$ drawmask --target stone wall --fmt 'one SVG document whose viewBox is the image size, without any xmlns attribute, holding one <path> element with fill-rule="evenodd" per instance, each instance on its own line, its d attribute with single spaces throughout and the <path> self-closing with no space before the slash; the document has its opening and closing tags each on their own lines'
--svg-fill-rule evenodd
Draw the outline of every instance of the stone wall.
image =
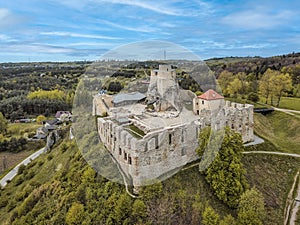
<svg viewBox="0 0 300 225">
<path fill-rule="evenodd" d="M 219 111 L 224 105 L 224 99 L 209 100 L 209 101 L 207 100 L 196 97 L 196 98 L 193 99 L 193 110 L 195 114 L 200 115 L 200 111 L 203 109 L 208 109 L 214 111 Z"/>
<path fill-rule="evenodd" d="M 233 130 L 241 134 L 244 143 L 254 141 L 254 135 L 253 131 L 254 127 L 253 114 L 253 105 L 247 104 L 241 104 L 228 101 L 225 101 L 225 105 L 218 112 L 208 109 L 204 108 L 199 112 L 202 126 L 209 126 L 213 124 L 215 126 L 220 126 L 218 127 L 213 127 L 216 129 L 220 129 L 222 126 L 222 124 L 229 127 Z"/>
<path fill-rule="evenodd" d="M 113 156 L 119 163 L 126 175 L 131 178 L 135 187 L 143 185 L 149 181 L 157 178 L 162 175 L 166 174 L 171 171 L 197 159 L 198 157 L 195 150 L 198 145 L 198 126 L 195 122 L 152 132 L 147 134 L 141 139 L 135 137 L 126 129 L 126 125 L 119 125 L 113 122 L 111 118 L 98 118 L 98 129 L 100 137 L 102 141 Z"/>
</svg>

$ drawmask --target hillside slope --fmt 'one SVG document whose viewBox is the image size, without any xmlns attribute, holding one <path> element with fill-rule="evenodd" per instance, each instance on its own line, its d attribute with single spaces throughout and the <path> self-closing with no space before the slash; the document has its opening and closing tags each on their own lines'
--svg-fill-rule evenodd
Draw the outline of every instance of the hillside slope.
<svg viewBox="0 0 300 225">
<path fill-rule="evenodd" d="M 171 178 L 161 183 L 143 188 L 141 192 L 141 198 L 133 199 L 126 192 L 124 186 L 110 181 L 96 174 L 92 168 L 85 162 L 74 142 L 64 140 L 64 142 L 26 167 L 23 171 L 0 192 L 0 220 L 5 224 L 61 224 L 195 224 L 201 223 L 201 215 L 205 207 L 209 204 L 222 216 L 229 214 L 235 215 L 235 211 L 228 208 L 215 197 L 196 166 L 180 172 Z M 251 185 L 255 185 L 264 194 L 268 215 L 266 224 L 282 224 L 285 199 L 300 160 L 288 157 L 253 155 L 248 155 L 243 158 L 248 173 L 247 177 Z"/>
</svg>

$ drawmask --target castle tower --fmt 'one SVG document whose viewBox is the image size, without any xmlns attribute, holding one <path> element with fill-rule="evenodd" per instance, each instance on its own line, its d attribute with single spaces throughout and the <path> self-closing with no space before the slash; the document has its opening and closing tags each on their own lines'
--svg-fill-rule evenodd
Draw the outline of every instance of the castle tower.
<svg viewBox="0 0 300 225">
<path fill-rule="evenodd" d="M 201 110 L 204 109 L 211 110 L 211 112 L 219 111 L 224 105 L 224 97 L 215 91 L 211 89 L 210 89 L 204 93 L 196 98 L 193 99 L 193 109 L 195 114 L 200 115 Z"/>
<path fill-rule="evenodd" d="M 179 86 L 176 80 L 176 73 L 174 69 L 172 69 L 171 65 L 159 65 L 159 69 L 151 71 L 150 83 L 148 89 L 147 98 L 148 102 L 155 102 L 154 106 L 156 111 L 163 111 L 172 110 L 181 111 L 179 92 Z"/>
</svg>

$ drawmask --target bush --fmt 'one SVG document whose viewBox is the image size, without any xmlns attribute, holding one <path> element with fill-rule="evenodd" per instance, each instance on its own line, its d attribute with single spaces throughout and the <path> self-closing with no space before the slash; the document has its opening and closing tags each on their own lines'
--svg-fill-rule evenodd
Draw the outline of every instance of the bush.
<svg viewBox="0 0 300 225">
<path fill-rule="evenodd" d="M 22 165 L 19 166 L 18 171 L 18 175 L 23 173 L 25 171 L 26 167 L 26 166 L 22 164 Z"/>
<path fill-rule="evenodd" d="M 36 121 L 39 125 L 40 124 L 47 119 L 44 115 L 39 115 L 38 117 L 37 115 Z"/>
<path fill-rule="evenodd" d="M 9 141 L 5 140 L 2 142 L 0 142 L 0 152 L 6 151 L 11 152 L 19 152 L 26 149 L 27 140 L 24 138 L 19 138 L 19 139 L 12 137 Z"/>
<path fill-rule="evenodd" d="M 61 144 L 60 149 L 63 154 L 68 148 L 68 146 L 65 142 Z"/>
<path fill-rule="evenodd" d="M 257 93 L 253 92 L 251 92 L 250 94 L 249 92 L 247 99 L 253 102 L 258 102 L 259 101 L 259 97 Z"/>
<path fill-rule="evenodd" d="M 21 182 L 22 184 L 24 180 L 23 175 L 19 175 L 15 180 L 15 186 L 17 186 L 21 184 Z"/>
<path fill-rule="evenodd" d="M 53 155 L 51 154 L 50 153 L 47 157 L 47 161 L 48 159 L 49 161 L 53 159 Z"/>
<path fill-rule="evenodd" d="M 0 203 L 0 208 L 4 207 L 8 204 L 8 200 L 5 198 L 1 196 Z"/>
</svg>

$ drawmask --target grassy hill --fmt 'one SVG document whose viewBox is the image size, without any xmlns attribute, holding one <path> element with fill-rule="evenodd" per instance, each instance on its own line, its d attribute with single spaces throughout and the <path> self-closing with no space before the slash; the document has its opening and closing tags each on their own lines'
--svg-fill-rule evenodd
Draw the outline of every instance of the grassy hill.
<svg viewBox="0 0 300 225">
<path fill-rule="evenodd" d="M 51 151 L 31 163 L 25 168 L 0 193 L 0 218 L 1 224 L 45 224 L 61 224 L 72 223 L 72 219 L 76 219 L 77 224 L 201 224 L 201 215 L 206 205 L 211 205 L 222 217 L 228 214 L 236 216 L 235 210 L 230 209 L 216 198 L 204 178 L 199 172 L 197 166 L 182 171 L 171 178 L 161 183 L 143 188 L 141 192 L 141 198 L 133 199 L 127 194 L 124 186 L 110 181 L 96 174 L 92 168 L 83 159 L 74 141 L 65 140 Z M 278 156 L 246 155 L 242 159 L 248 172 L 247 177 L 250 184 L 257 187 L 264 194 L 268 216 L 265 224 L 282 224 L 285 200 L 298 167 L 300 160 L 295 158 Z"/>
<path fill-rule="evenodd" d="M 263 150 L 279 151 L 291 153 L 295 153 L 300 154 L 300 135 L 299 137 L 300 129 L 300 118 L 280 112 L 276 111 L 272 113 L 265 116 L 261 114 L 255 114 L 254 117 L 255 124 L 254 125 L 254 129 L 257 134 L 265 139 L 274 145 L 273 147 L 268 147 Z"/>
</svg>

